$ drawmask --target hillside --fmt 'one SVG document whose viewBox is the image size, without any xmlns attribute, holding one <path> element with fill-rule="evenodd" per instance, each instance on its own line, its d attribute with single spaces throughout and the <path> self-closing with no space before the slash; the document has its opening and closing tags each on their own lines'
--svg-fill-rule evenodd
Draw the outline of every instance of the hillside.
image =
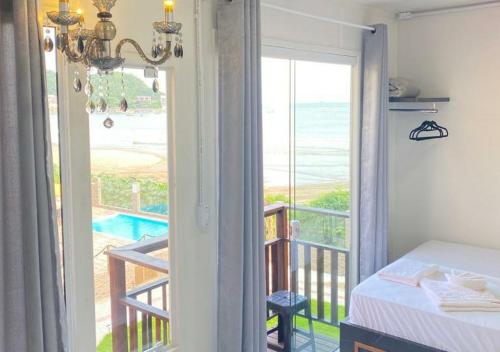
<svg viewBox="0 0 500 352">
<path fill-rule="evenodd" d="M 130 109 L 144 108 L 155 109 L 161 109 L 161 97 L 165 93 L 154 93 L 151 86 L 147 85 L 140 79 L 133 75 L 124 73 L 124 77 L 126 98 Z M 120 101 L 122 97 L 121 80 L 121 73 L 116 72 L 105 77 L 107 77 L 109 84 L 109 95 L 108 104 L 113 110 L 118 109 Z M 47 71 L 47 77 L 48 95 L 57 95 L 56 75 L 55 71 Z M 98 88 L 99 86 L 99 75 L 91 75 L 91 81 L 94 87 L 93 99 L 97 100 L 99 96 Z M 137 97 L 151 97 L 151 104 L 137 101 Z M 81 83 L 85 84 L 83 79 Z"/>
</svg>

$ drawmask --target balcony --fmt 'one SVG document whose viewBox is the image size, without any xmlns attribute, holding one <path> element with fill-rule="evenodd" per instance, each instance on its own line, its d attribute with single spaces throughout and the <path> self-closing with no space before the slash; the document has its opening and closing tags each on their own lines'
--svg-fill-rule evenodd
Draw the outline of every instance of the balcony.
<svg viewBox="0 0 500 352">
<path fill-rule="evenodd" d="M 295 207 L 291 209 L 282 203 L 265 207 L 265 227 L 266 295 L 281 290 L 289 290 L 307 296 L 311 303 L 315 334 L 316 352 L 332 352 L 338 348 L 339 324 L 348 310 L 349 292 L 349 245 L 349 214 L 321 209 Z M 113 352 L 144 351 L 154 350 L 156 346 L 169 344 L 169 333 L 168 280 L 169 262 L 154 255 L 168 247 L 168 239 L 162 238 L 137 242 L 131 245 L 110 250 L 108 254 L 110 282 Z M 125 263 L 133 264 L 162 273 L 164 277 L 137 288 L 127 289 Z M 297 316 L 296 329 L 303 329 L 305 316 Z M 277 333 L 269 336 L 270 342 L 277 346 Z M 269 328 L 276 322 L 269 311 Z M 297 345 L 305 338 L 297 333 Z M 318 243 L 327 241 L 343 244 L 338 246 L 327 243 Z M 289 215 L 293 215 L 294 220 L 289 223 Z M 311 234 L 315 235 L 313 241 L 309 238 Z M 319 241 L 323 235 L 325 241 Z"/>
<path fill-rule="evenodd" d="M 349 213 L 320 209 L 301 207 L 290 208 L 282 203 L 266 207 L 265 211 L 266 227 L 266 244 L 265 248 L 266 272 L 266 291 L 268 295 L 276 291 L 285 290 L 296 292 L 309 298 L 311 305 L 315 332 L 316 352 L 332 352 L 338 348 L 339 334 L 339 323 L 345 316 L 348 310 L 349 294 L 349 228 Z M 301 329 L 307 325 L 304 316 L 298 316 L 295 322 L 296 328 Z M 301 334 L 296 334 L 297 346 L 301 345 L 304 339 Z M 320 242 L 340 242 L 340 247 Z M 270 335 L 271 340 L 275 343 L 278 338 L 274 335 Z M 298 220 L 292 220 L 289 227 L 288 215 Z"/>
<path fill-rule="evenodd" d="M 165 250 L 168 246 L 168 238 L 155 238 L 107 251 L 110 282 L 111 315 L 112 329 L 112 352 L 139 351 L 151 351 L 157 346 L 169 345 L 170 340 L 170 319 L 168 302 L 169 268 L 168 262 L 154 255 L 160 251 Z M 152 270 L 164 275 L 164 277 L 147 284 L 128 290 L 126 286 L 127 277 L 125 267 L 127 263 L 132 264 Z"/>
</svg>

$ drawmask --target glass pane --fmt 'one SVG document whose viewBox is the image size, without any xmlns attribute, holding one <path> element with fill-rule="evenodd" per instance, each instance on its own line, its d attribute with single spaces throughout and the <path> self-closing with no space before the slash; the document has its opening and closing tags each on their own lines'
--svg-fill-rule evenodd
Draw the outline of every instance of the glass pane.
<svg viewBox="0 0 500 352">
<path fill-rule="evenodd" d="M 50 51 L 45 51 L 45 70 L 47 89 L 51 136 L 53 163 L 53 174 L 57 215 L 58 237 L 59 235 L 61 268 L 64 269 L 63 242 L 63 233 L 62 224 L 63 220 L 62 203 L 61 170 L 59 127 L 58 91 L 57 76 L 57 51 L 54 49 Z M 44 27 L 44 38 L 55 43 L 55 29 L 50 27 Z M 64 280 L 64 275 L 61 276 Z"/>
<path fill-rule="evenodd" d="M 350 188 L 351 102 L 351 66 L 315 62 L 297 61 L 295 65 L 294 124 L 294 144 L 292 152 L 294 163 L 294 192 L 293 203 L 290 213 L 293 227 L 292 254 L 292 266 L 297 278 L 296 290 L 299 295 L 296 304 L 300 305 L 302 296 L 306 301 L 294 322 L 295 343 L 297 347 L 313 343 L 330 345 L 334 351 L 339 339 L 338 322 L 345 317 L 346 279 L 346 270 L 350 243 L 349 232 Z"/>
<path fill-rule="evenodd" d="M 170 340 L 169 321 L 165 317 L 168 310 L 168 282 L 166 273 L 145 264 L 153 258 L 168 261 L 168 249 L 165 241 L 152 246 L 153 241 L 167 239 L 169 204 L 168 192 L 166 71 L 158 71 L 160 90 L 157 94 L 152 90 L 153 78 L 144 78 L 144 69 L 125 68 L 122 76 L 121 72 L 105 75 L 92 74 L 91 81 L 94 88 L 92 99 L 96 102 L 102 97 L 107 100 L 109 114 L 96 112 L 89 115 L 92 183 L 93 229 L 96 314 L 97 352 L 111 351 L 112 343 L 129 343 L 130 350 L 150 348 L 160 344 L 168 344 Z M 113 255 L 105 255 L 129 245 L 135 245 L 133 256 L 143 252 L 146 245 L 150 247 L 143 264 L 132 264 L 129 258 L 116 259 Z M 117 315 L 125 314 L 126 326 L 120 326 L 120 321 L 111 319 L 111 310 L 114 303 L 117 308 Z M 124 341 L 113 340 L 113 328 L 117 331 L 123 328 L 127 336 Z M 120 102 L 123 97 L 127 100 L 129 109 L 125 112 L 120 111 Z M 118 303 L 112 292 L 128 300 L 126 307 Z M 115 123 L 111 129 L 103 127 L 103 121 L 109 117 Z M 147 304 L 146 310 L 139 310 L 135 304 Z M 115 284 L 111 293 L 110 279 Z M 125 271 L 120 271 L 120 265 L 125 265 Z"/>
<path fill-rule="evenodd" d="M 262 58 L 263 113 L 263 135 L 264 189 L 265 202 L 266 206 L 289 202 L 290 192 L 290 155 L 289 151 L 290 135 L 290 99 L 291 87 L 290 76 L 291 64 L 289 60 L 270 58 Z M 270 217 L 266 222 L 266 240 L 276 239 L 276 221 Z"/>
<path fill-rule="evenodd" d="M 284 258 L 280 261 L 277 254 L 279 247 L 283 248 L 288 235 L 287 214 L 291 191 L 290 184 L 290 165 L 291 101 L 292 83 L 291 78 L 292 62 L 288 60 L 269 58 L 262 58 L 263 117 L 263 148 L 264 170 L 264 191 L 266 211 L 265 218 L 266 252 L 266 293 L 268 301 L 281 291 L 288 290 L 288 264 Z M 278 326 L 278 318 L 273 316 L 279 312 L 269 309 L 267 329 L 271 330 Z M 269 341 L 278 345 L 280 339 L 277 332 L 269 333 Z"/>
<path fill-rule="evenodd" d="M 350 155 L 351 133 L 351 67 L 347 65 L 338 65 L 322 63 L 297 61 L 296 66 L 295 125 L 295 203 L 301 206 L 324 209 L 340 212 L 348 212 L 350 207 Z M 321 214 L 313 215 L 311 214 L 301 220 L 301 239 L 348 248 L 349 242 L 341 225 L 335 223 L 334 219 L 328 219 Z"/>
<path fill-rule="evenodd" d="M 313 351 L 313 344 L 317 349 L 336 350 L 339 342 L 338 324 L 345 316 L 345 307 L 350 239 L 349 232 L 350 186 L 351 102 L 351 66 L 268 58 L 263 58 L 262 75 L 263 88 L 264 174 L 266 249 L 266 282 L 268 309 L 268 342 L 289 350 Z M 293 318 L 286 314 L 290 308 L 294 313 Z"/>
</svg>

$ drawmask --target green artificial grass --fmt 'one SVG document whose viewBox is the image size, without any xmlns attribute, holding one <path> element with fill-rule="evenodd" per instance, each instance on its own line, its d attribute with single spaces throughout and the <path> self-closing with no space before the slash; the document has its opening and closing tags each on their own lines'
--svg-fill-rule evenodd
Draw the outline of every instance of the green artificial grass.
<svg viewBox="0 0 500 352">
<path fill-rule="evenodd" d="M 101 340 L 96 349 L 96 352 L 108 352 L 112 351 L 112 335 L 110 334 L 108 334 Z M 140 329 L 142 330 L 141 326 Z"/>
<path fill-rule="evenodd" d="M 340 340 L 340 330 L 339 328 L 325 323 L 314 321 L 313 324 L 315 336 L 319 335 L 338 341 Z M 309 331 L 309 324 L 308 319 L 303 317 L 297 316 L 294 320 L 294 327 L 301 330 L 305 331 Z M 345 307 L 339 304 L 337 315 L 339 323 L 345 318 Z M 331 315 L 330 310 L 331 304 L 327 302 L 324 302 L 325 320 L 330 320 Z M 311 307 L 313 316 L 317 315 L 317 300 L 311 300 Z M 276 317 L 268 321 L 267 325 L 268 329 L 277 326 L 277 317 Z"/>
<path fill-rule="evenodd" d="M 112 335 L 113 334 L 109 333 L 101 340 L 96 348 L 96 352 L 111 352 L 112 350 Z M 137 332 L 138 346 L 142 346 L 142 322 L 138 320 L 137 327 Z M 152 319 L 152 325 L 153 329 L 152 333 L 153 335 L 151 340 L 156 341 L 156 328 L 155 330 L 156 322 L 154 316 Z M 130 328 L 128 328 L 128 332 L 130 335 Z M 163 324 L 162 326 L 162 332 L 163 330 Z"/>
</svg>

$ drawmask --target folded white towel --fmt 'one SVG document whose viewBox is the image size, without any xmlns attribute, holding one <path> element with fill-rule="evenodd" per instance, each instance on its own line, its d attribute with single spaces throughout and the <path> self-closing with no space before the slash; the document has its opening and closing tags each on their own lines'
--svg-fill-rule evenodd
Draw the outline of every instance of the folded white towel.
<svg viewBox="0 0 500 352">
<path fill-rule="evenodd" d="M 413 98 L 417 97 L 420 93 L 420 89 L 417 88 L 410 80 L 402 78 L 391 78 L 389 82 L 389 91 L 390 97 L 398 97 L 402 98 L 404 97 L 409 98 Z"/>
<path fill-rule="evenodd" d="M 461 271 L 453 269 L 450 274 L 446 274 L 446 277 L 449 283 L 460 286 L 466 287 L 477 291 L 481 291 L 486 289 L 487 282 L 485 277 L 480 275 L 468 272 Z"/>
<path fill-rule="evenodd" d="M 439 270 L 439 266 L 425 263 L 405 258 L 402 258 L 393 263 L 381 270 L 378 274 L 381 279 L 392 281 L 412 286 L 418 286 L 421 279 L 425 277 L 433 274 Z"/>
<path fill-rule="evenodd" d="M 446 281 L 438 281 L 425 278 L 421 280 L 420 285 L 431 301 L 442 310 L 448 312 L 468 312 L 472 311 L 489 312 L 500 312 L 500 299 L 496 298 L 494 294 L 487 290 L 481 291 L 477 291 L 466 287 L 454 285 Z"/>
</svg>

